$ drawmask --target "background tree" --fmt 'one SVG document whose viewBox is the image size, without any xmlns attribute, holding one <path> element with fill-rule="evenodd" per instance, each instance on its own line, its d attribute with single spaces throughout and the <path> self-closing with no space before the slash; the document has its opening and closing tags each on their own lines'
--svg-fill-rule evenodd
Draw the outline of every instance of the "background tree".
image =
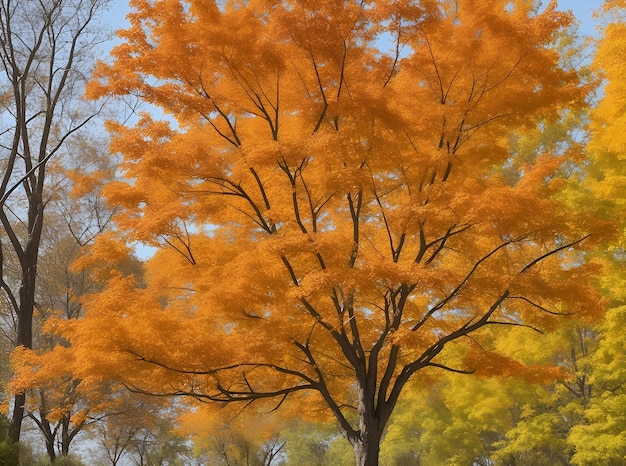
<svg viewBox="0 0 626 466">
<path fill-rule="evenodd" d="M 596 269 L 582 260 L 578 249 L 589 249 L 608 227 L 590 212 L 576 212 L 556 196 L 566 184 L 559 169 L 579 159 L 579 150 L 549 151 L 520 165 L 512 177 L 501 174 L 513 159 L 511 137 L 544 121 L 552 121 L 581 105 L 586 93 L 574 72 L 563 69 L 553 39 L 572 19 L 551 4 L 538 14 L 530 1 L 518 0 L 504 8 L 499 2 L 445 1 L 413 4 L 318 1 L 292 2 L 192 2 L 136 0 L 113 65 L 101 65 L 91 95 L 135 95 L 163 110 L 176 124 L 145 116 L 132 128 L 111 124 L 114 151 L 123 153 L 126 182 L 108 184 L 108 199 L 125 209 L 115 218 L 127 241 L 141 240 L 160 249 L 147 263 L 145 281 L 105 271 L 106 289 L 89 297 L 89 311 L 83 319 L 58 323 L 58 331 L 71 342 L 81 380 L 115 379 L 137 392 L 229 403 L 276 399 L 276 407 L 295 403 L 312 413 L 324 404 L 353 448 L 357 465 L 378 464 L 380 438 L 407 382 L 439 370 L 508 374 L 525 370 L 523 363 L 492 346 L 494 329 L 510 327 L 552 330 L 570 313 L 591 321 L 602 315 L 602 301 L 589 282 Z M 123 252 L 123 244 L 102 238 L 82 264 L 106 263 Z M 396 41 L 389 55 L 381 52 L 374 44 L 383 33 Z"/>
<path fill-rule="evenodd" d="M 589 358 L 592 369 L 590 381 L 593 385 L 593 396 L 587 409 L 584 413 L 586 421 L 573 429 L 569 439 L 576 450 L 571 463 L 579 465 L 603 464 L 612 465 L 620 464 L 626 454 L 626 440 L 623 435 L 626 424 L 626 413 L 624 409 L 626 373 L 624 322 L 626 317 L 626 294 L 624 284 L 626 280 L 626 224 L 622 213 L 626 207 L 626 199 L 623 188 L 626 181 L 625 161 L 626 157 L 626 137 L 623 129 L 626 122 L 626 93 L 625 64 L 618 58 L 626 52 L 626 3 L 622 0 L 607 0 L 601 13 L 605 24 L 599 42 L 593 65 L 605 80 L 602 98 L 591 114 L 591 138 L 587 147 L 590 154 L 591 165 L 583 186 L 589 190 L 581 192 L 586 198 L 596 199 L 596 208 L 604 215 L 619 219 L 620 236 L 607 248 L 599 250 L 595 260 L 603 262 L 604 268 L 601 285 L 609 301 L 606 319 L 600 327 L 598 350 Z M 583 202 L 579 196 L 576 201 Z"/>
<path fill-rule="evenodd" d="M 105 387 L 83 387 L 70 370 L 72 363 L 66 341 L 42 330 L 46 321 L 53 318 L 66 320 L 79 319 L 82 312 L 80 296 L 98 290 L 92 270 L 72 270 L 72 264 L 91 244 L 94 238 L 107 229 L 112 212 L 105 204 L 98 187 L 113 176 L 113 166 L 109 157 L 105 157 L 95 148 L 107 146 L 95 144 L 80 145 L 84 150 L 78 151 L 80 160 L 65 161 L 69 166 L 81 163 L 79 183 L 73 183 L 70 178 L 77 175 L 75 168 L 68 179 L 68 169 L 57 164 L 49 169 L 51 182 L 54 187 L 54 195 L 49 202 L 47 221 L 44 227 L 38 274 L 37 310 L 34 321 L 35 328 L 33 349 L 20 348 L 13 353 L 14 376 L 9 388 L 15 393 L 30 392 L 25 407 L 26 416 L 32 420 L 43 436 L 50 461 L 55 461 L 58 455 L 68 456 L 72 442 L 83 429 L 101 418 L 108 409 L 119 410 Z M 140 264 L 136 259 L 130 258 L 119 267 L 126 273 L 140 273 Z M 36 367 L 37 377 L 30 377 Z"/>
<path fill-rule="evenodd" d="M 188 448 L 180 436 L 176 435 L 175 426 L 172 420 L 175 410 L 163 402 L 159 403 L 145 397 L 135 396 L 127 392 L 118 392 L 113 396 L 118 400 L 115 406 L 110 405 L 100 421 L 90 429 L 90 438 L 99 448 L 92 452 L 92 458 L 103 457 L 103 464 L 109 464 L 113 466 L 120 464 L 135 464 L 139 466 L 180 465 L 189 464 L 188 460 L 191 456 Z"/>
<path fill-rule="evenodd" d="M 0 56 L 2 64 L 1 101 L 3 127 L 1 164 L 3 173 L 0 183 L 0 221 L 4 230 L 0 239 L 0 263 L 4 264 L 12 254 L 19 265 L 19 282 L 5 280 L 4 270 L 0 284 L 5 298 L 10 304 L 15 317 L 17 330 L 15 345 L 31 348 L 33 341 L 33 313 L 36 306 L 37 272 L 44 220 L 44 212 L 52 194 L 45 179 L 50 159 L 61 154 L 66 143 L 91 120 L 95 113 L 77 103 L 83 92 L 86 73 L 91 62 L 95 38 L 91 33 L 90 26 L 104 2 L 91 0 L 73 1 L 60 0 L 27 2 L 10 0 L 3 0 L 0 4 Z M 19 441 L 26 394 L 20 393 L 14 397 L 9 437 L 14 442 Z"/>
<path fill-rule="evenodd" d="M 53 161 L 47 171 L 52 194 L 47 207 L 47 220 L 43 227 L 38 268 L 38 283 L 36 297 L 37 307 L 34 319 L 33 352 L 23 351 L 14 357 L 15 375 L 11 385 L 14 393 L 31 390 L 32 396 L 26 400 L 25 413 L 35 424 L 44 438 L 50 461 L 54 461 L 58 455 L 68 456 L 71 443 L 87 424 L 93 421 L 90 417 L 90 411 L 102 409 L 103 404 L 103 392 L 80 390 L 80 380 L 74 379 L 68 368 L 67 354 L 64 349 L 66 342 L 42 331 L 45 321 L 51 317 L 75 319 L 80 317 L 82 309 L 79 299 L 81 295 L 96 291 L 95 283 L 89 270 L 73 271 L 70 266 L 90 244 L 97 235 L 107 229 L 113 211 L 105 205 L 100 189 L 103 183 L 114 175 L 113 159 L 101 151 L 106 145 L 92 137 L 83 135 L 74 138 L 68 146 L 70 153 L 63 161 Z M 22 371 L 29 371 L 34 367 L 41 367 L 36 381 L 30 378 L 25 386 Z M 76 171 L 80 171 L 80 183 L 72 182 L 71 178 L 77 176 Z"/>
<path fill-rule="evenodd" d="M 286 427 L 280 433 L 280 439 L 285 442 L 283 450 L 287 459 L 283 464 L 309 464 L 313 466 L 329 466 L 333 464 L 343 464 L 348 465 L 354 462 L 352 450 L 348 442 L 342 437 L 335 424 L 331 422 L 322 422 L 299 418 L 294 416 L 293 420 L 288 418 Z"/>
<path fill-rule="evenodd" d="M 292 416 L 280 416 L 276 413 L 264 410 L 258 411 L 252 409 L 242 412 L 229 406 L 214 405 L 209 417 L 204 412 L 200 413 L 187 412 L 181 418 L 179 431 L 186 434 L 193 443 L 197 455 L 207 458 L 208 463 L 218 465 L 239 465 L 268 466 L 281 464 L 281 460 L 284 456 L 284 450 L 288 440 L 283 437 L 282 432 Z M 306 464 L 315 464 L 310 461 Z"/>
</svg>

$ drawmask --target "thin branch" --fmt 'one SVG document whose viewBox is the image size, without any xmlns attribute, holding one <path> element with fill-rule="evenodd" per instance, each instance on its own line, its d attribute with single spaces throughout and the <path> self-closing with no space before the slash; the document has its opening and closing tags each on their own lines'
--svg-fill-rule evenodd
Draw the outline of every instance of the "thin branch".
<svg viewBox="0 0 626 466">
<path fill-rule="evenodd" d="M 522 296 L 510 296 L 506 299 L 514 299 L 521 300 L 526 302 L 532 306 L 542 311 L 552 315 L 564 316 L 568 316 L 574 314 L 572 313 L 566 313 L 562 312 L 552 311 L 538 304 L 526 297 Z"/>
<path fill-rule="evenodd" d="M 432 362 L 428 362 L 427 366 L 432 367 L 439 368 L 450 372 L 462 374 L 473 374 L 476 372 L 473 370 L 468 370 L 456 369 L 449 366 L 437 363 Z"/>
<path fill-rule="evenodd" d="M 422 319 L 411 328 L 411 331 L 415 331 L 421 327 L 433 314 L 441 309 L 457 295 L 470 279 L 482 264 L 499 251 L 504 248 L 513 243 L 521 241 L 523 239 L 519 239 L 515 240 L 510 240 L 502 243 L 493 249 L 477 261 L 474 264 L 470 270 L 457 286 L 444 298 L 436 304 L 426 313 Z"/>
<path fill-rule="evenodd" d="M 546 253 L 540 256 L 528 264 L 522 269 L 520 273 L 524 273 L 525 272 L 532 267 L 546 258 L 580 243 L 590 237 L 589 235 L 584 236 L 584 237 L 561 246 Z"/>
</svg>

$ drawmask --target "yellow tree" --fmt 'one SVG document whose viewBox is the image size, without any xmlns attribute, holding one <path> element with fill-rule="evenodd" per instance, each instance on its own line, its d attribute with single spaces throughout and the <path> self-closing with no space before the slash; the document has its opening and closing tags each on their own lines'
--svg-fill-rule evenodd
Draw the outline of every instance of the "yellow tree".
<svg viewBox="0 0 626 466">
<path fill-rule="evenodd" d="M 589 345 L 589 337 L 579 333 L 580 329 L 571 323 L 547 336 L 528 331 L 522 332 L 514 330 L 493 332 L 490 343 L 493 349 L 524 363 L 492 377 L 460 377 L 456 373 L 437 379 L 432 387 L 422 383 L 416 386 L 410 386 L 391 419 L 381 449 L 382 464 L 458 465 L 477 464 L 552 465 L 569 463 L 573 450 L 566 442 L 567 435 L 573 424 L 582 422 L 581 412 L 590 388 L 583 371 L 585 345 Z"/>
<path fill-rule="evenodd" d="M 610 302 L 606 317 L 599 328 L 600 334 L 598 349 L 590 359 L 592 370 L 593 396 L 585 415 L 587 422 L 572 429 L 569 439 L 575 450 L 572 463 L 579 465 L 603 464 L 612 465 L 622 464 L 626 455 L 626 440 L 624 433 L 626 427 L 625 392 L 626 370 L 624 323 L 626 318 L 626 290 L 624 286 L 626 279 L 626 225 L 623 214 L 626 207 L 624 188 L 626 184 L 626 134 L 623 129 L 626 124 L 626 65 L 621 58 L 626 54 L 626 2 L 622 0 L 606 0 L 601 14 L 605 24 L 592 65 L 606 78 L 602 99 L 591 114 L 591 137 L 588 148 L 591 158 L 590 174 L 585 180 L 585 185 L 598 202 L 598 210 L 607 216 L 613 216 L 619 220 L 620 235 L 608 249 L 603 249 L 599 259 L 605 263 L 605 270 L 602 277 L 602 287 Z"/>
<path fill-rule="evenodd" d="M 159 122 L 145 113 L 133 128 L 111 123 L 113 150 L 122 153 L 125 179 L 105 187 L 109 201 L 123 210 L 114 220 L 128 241 L 141 241 L 159 249 L 146 264 L 145 282 L 105 272 L 106 289 L 87 298 L 87 316 L 55 327 L 71 342 L 78 375 L 84 383 L 114 378 L 134 391 L 208 401 L 295 405 L 316 415 L 324 405 L 354 449 L 357 465 L 377 465 L 382 433 L 408 381 L 436 370 L 505 373 L 521 365 L 489 350 L 490 330 L 509 326 L 551 330 L 568 313 L 590 320 L 602 313 L 601 299 L 589 284 L 594 268 L 580 261 L 579 250 L 591 247 L 607 228 L 589 212 L 574 212 L 554 196 L 564 187 L 558 168 L 580 156 L 575 149 L 540 155 L 503 176 L 501 168 L 510 165 L 510 137 L 582 104 L 586 92 L 573 72 L 562 69 L 552 39 L 572 19 L 552 3 L 539 14 L 528 0 L 509 2 L 468 0 L 423 2 L 307 0 L 203 1 L 135 0 L 112 65 L 100 65 L 90 96 L 137 96 L 168 116 Z M 110 243 L 81 260 L 83 264 L 103 262 L 123 245 Z"/>
</svg>

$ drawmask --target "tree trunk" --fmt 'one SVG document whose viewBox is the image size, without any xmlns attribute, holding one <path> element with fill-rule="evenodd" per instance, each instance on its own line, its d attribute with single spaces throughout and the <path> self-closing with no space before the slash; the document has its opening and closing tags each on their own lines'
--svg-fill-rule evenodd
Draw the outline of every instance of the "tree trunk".
<svg viewBox="0 0 626 466">
<path fill-rule="evenodd" d="M 8 430 L 8 436 L 12 443 L 18 442 L 20 437 L 22 421 L 24 414 L 24 406 L 26 398 L 25 393 L 21 393 L 14 396 L 14 403 L 11 421 Z"/>
<path fill-rule="evenodd" d="M 46 447 L 47 453 L 51 463 L 54 463 L 57 457 L 54 444 L 54 438 L 52 439 L 46 438 Z"/>
<path fill-rule="evenodd" d="M 359 430 L 352 433 L 348 438 L 354 450 L 356 462 L 356 466 L 377 466 L 379 461 L 380 442 L 382 435 L 382 430 L 385 423 L 381 418 L 381 410 L 376 409 L 375 397 L 376 389 L 376 372 L 373 371 L 367 374 L 359 389 L 359 401 L 358 405 L 359 423 Z"/>
<path fill-rule="evenodd" d="M 33 340 L 32 331 L 33 314 L 35 302 L 35 292 L 37 268 L 38 246 L 29 248 L 28 244 L 25 253 L 25 259 L 26 265 L 21 266 L 27 271 L 24 275 L 20 289 L 19 298 L 18 332 L 16 342 L 18 346 L 22 346 L 31 349 Z M 9 427 L 8 436 L 12 443 L 20 442 L 21 428 L 24 415 L 24 407 L 26 400 L 26 393 L 20 393 L 15 395 L 11 423 Z M 40 229 L 39 227 L 35 233 L 39 233 Z M 37 234 L 38 241 L 40 234 Z"/>
<path fill-rule="evenodd" d="M 379 461 L 380 441 L 381 436 L 376 432 L 370 431 L 363 432 L 356 441 L 352 445 L 354 450 L 356 462 L 356 466 L 378 466 Z"/>
<path fill-rule="evenodd" d="M 62 417 L 61 421 L 61 454 L 66 456 L 69 455 L 70 445 L 76 433 L 82 428 L 82 424 L 76 429 L 70 429 L 70 418 L 67 414 Z"/>
</svg>

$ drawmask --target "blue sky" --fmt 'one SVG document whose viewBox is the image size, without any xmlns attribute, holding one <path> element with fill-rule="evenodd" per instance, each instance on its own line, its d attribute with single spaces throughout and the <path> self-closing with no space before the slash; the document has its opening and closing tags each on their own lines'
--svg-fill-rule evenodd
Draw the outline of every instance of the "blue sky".
<svg viewBox="0 0 626 466">
<path fill-rule="evenodd" d="M 581 23 L 581 31 L 586 35 L 591 35 L 595 33 L 595 22 L 592 17 L 593 12 L 600 8 L 603 2 L 602 0 L 562 0 L 558 2 L 561 9 L 571 9 Z"/>
</svg>

